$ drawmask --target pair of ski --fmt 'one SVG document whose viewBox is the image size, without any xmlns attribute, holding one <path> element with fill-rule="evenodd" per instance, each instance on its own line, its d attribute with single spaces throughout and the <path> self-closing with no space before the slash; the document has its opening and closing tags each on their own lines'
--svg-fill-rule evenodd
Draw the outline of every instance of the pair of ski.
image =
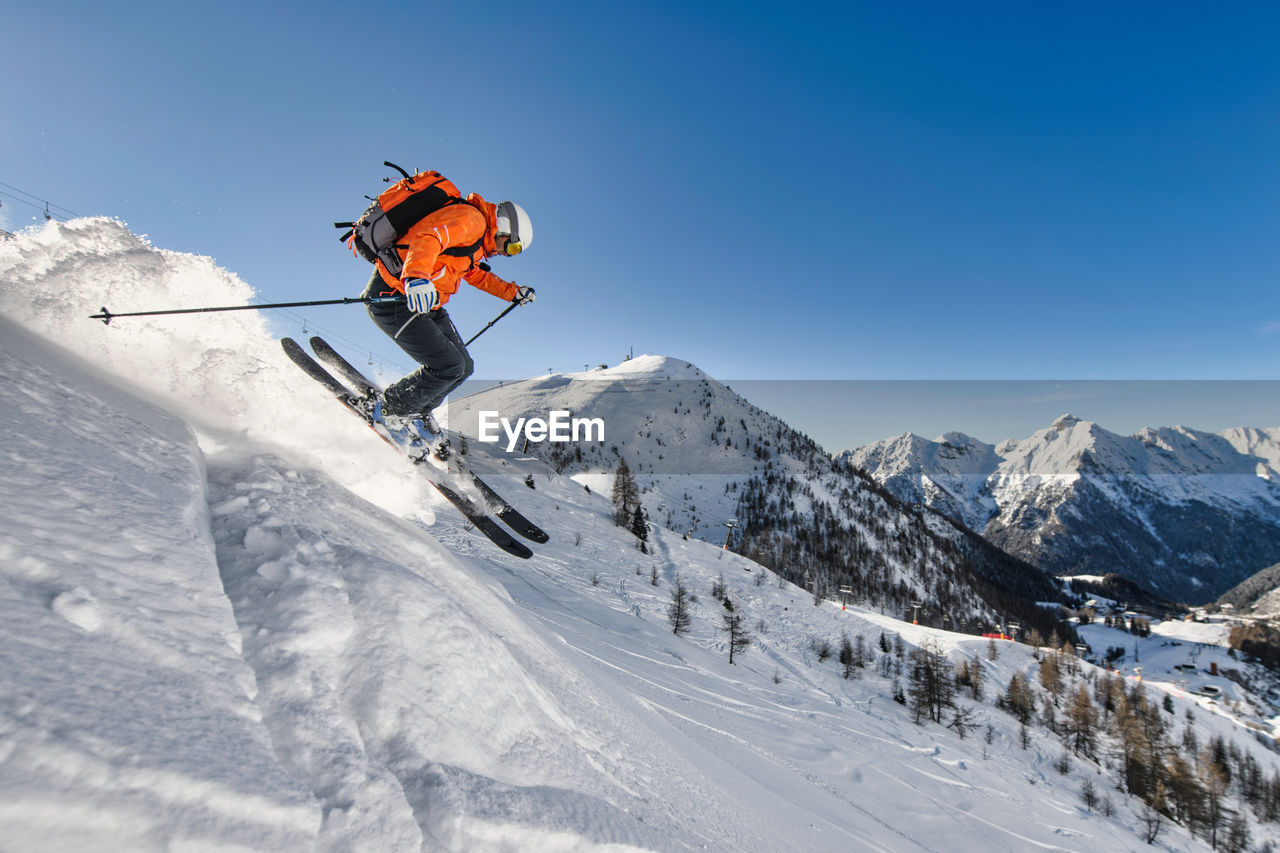
<svg viewBox="0 0 1280 853">
<path fill-rule="evenodd" d="M 456 459 L 457 473 L 437 467 L 428 460 L 433 451 L 431 438 L 411 428 L 392 430 L 382 421 L 372 420 L 357 403 L 377 394 L 378 388 L 320 337 L 309 339 L 315 358 L 293 339 L 285 337 L 281 341 L 285 353 L 305 373 L 326 388 L 351 412 L 360 418 L 389 445 L 425 471 L 430 482 L 478 530 L 505 552 L 521 558 L 530 558 L 533 552 L 497 522 L 490 512 L 520 535 L 534 542 L 545 543 L 550 538 L 543 530 L 531 522 L 464 465 L 460 459 Z M 321 362 L 339 372 L 343 379 L 336 378 Z M 483 503 L 466 493 L 473 490 L 478 493 Z"/>
</svg>

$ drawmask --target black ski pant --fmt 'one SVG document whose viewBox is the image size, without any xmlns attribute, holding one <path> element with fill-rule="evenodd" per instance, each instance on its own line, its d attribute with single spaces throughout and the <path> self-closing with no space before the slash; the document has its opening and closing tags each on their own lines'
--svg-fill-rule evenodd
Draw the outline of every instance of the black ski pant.
<svg viewBox="0 0 1280 853">
<path fill-rule="evenodd" d="M 422 366 L 386 389 L 384 393 L 384 412 L 395 415 L 428 414 L 442 403 L 445 397 L 473 373 L 474 365 L 465 345 L 446 311 L 442 307 L 423 314 L 412 313 L 402 300 L 367 304 L 371 319 L 407 354 Z M 380 295 L 389 290 L 376 270 L 364 292 L 365 297 Z"/>
</svg>

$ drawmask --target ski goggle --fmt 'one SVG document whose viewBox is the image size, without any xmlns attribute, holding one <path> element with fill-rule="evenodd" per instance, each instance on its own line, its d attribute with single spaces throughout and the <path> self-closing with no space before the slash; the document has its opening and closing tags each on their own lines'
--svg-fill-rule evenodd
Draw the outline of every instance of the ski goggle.
<svg viewBox="0 0 1280 853">
<path fill-rule="evenodd" d="M 527 215 L 520 206 L 512 202 L 503 202 L 497 206 L 495 221 L 495 233 L 506 237 L 506 243 L 502 252 L 509 256 L 517 255 L 532 243 L 532 228 Z"/>
</svg>

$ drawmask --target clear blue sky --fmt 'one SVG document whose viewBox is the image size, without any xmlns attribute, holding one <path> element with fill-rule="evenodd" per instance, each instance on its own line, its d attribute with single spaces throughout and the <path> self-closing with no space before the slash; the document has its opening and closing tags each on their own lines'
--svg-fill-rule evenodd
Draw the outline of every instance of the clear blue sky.
<svg viewBox="0 0 1280 853">
<path fill-rule="evenodd" d="M 619 361 L 627 349 L 683 357 L 722 379 L 1276 379 L 1280 340 L 1280 7 L 1264 3 L 908 3 L 144 3 L 11 3 L 0 29 L 0 180 L 80 214 L 116 215 L 160 247 L 210 255 L 274 301 L 355 295 L 370 269 L 344 252 L 330 223 L 355 216 L 380 185 L 383 159 L 444 172 L 464 190 L 521 202 L 534 218 L 537 242 L 526 256 L 495 261 L 495 272 L 538 289 L 538 303 L 516 311 L 472 347 L 480 377 L 513 377 Z M 386 360 L 409 366 L 355 306 L 297 314 Z M 469 288 L 449 308 L 466 336 L 504 306 Z M 4 222 L 19 228 L 38 212 L 2 194 Z M 1213 427 L 1188 397 L 1185 423 Z M 979 437 L 1007 437 L 995 424 Z"/>
</svg>

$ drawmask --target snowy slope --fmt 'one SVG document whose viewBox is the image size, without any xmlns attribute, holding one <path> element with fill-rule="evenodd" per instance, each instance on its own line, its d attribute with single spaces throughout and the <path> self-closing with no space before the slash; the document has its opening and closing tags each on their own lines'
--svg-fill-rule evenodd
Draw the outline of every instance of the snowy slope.
<svg viewBox="0 0 1280 853">
<path fill-rule="evenodd" d="M 1114 669 L 1130 678 L 1140 677 L 1151 688 L 1181 699 L 1198 712 L 1251 729 L 1275 733 L 1280 722 L 1272 705 L 1259 699 L 1239 682 L 1253 678 L 1274 689 L 1276 679 L 1243 663 L 1229 652 L 1226 643 L 1230 625 L 1222 621 L 1204 622 L 1169 620 L 1153 624 L 1151 636 L 1138 638 L 1124 630 L 1096 622 L 1081 627 L 1080 632 L 1095 653 L 1102 654 L 1109 648 L 1122 648 L 1125 654 L 1114 662 Z M 1219 691 L 1216 696 L 1206 695 L 1205 687 Z"/>
<path fill-rule="evenodd" d="M 253 700 L 253 674 L 241 656 L 240 635 L 214 560 L 202 461 L 191 430 L 179 419 L 141 401 L 6 320 L 0 320 L 0 411 L 5 437 L 0 479 L 3 638 L 0 647 L 0 830 L 6 849 L 87 849 L 102 838 L 119 850 L 216 843 L 264 849 L 298 847 L 314 837 L 320 818 L 307 788 L 279 765 Z M 54 424 L 44 420 L 53 411 L 78 413 Z"/>
<path fill-rule="evenodd" d="M 1063 751 L 1057 738 L 1037 729 L 1022 750 L 1014 721 L 991 703 L 1013 673 L 1034 669 L 1030 648 L 1005 643 L 991 660 L 986 641 L 911 625 L 869 610 L 822 602 L 739 556 L 658 528 L 648 556 L 608 520 L 608 502 L 531 458 L 473 452 L 474 464 L 553 535 L 531 561 L 511 559 L 479 537 L 335 404 L 299 378 L 253 318 L 103 328 L 82 316 L 127 288 L 130 301 L 225 303 L 245 294 L 243 284 L 204 259 L 157 251 L 108 220 L 53 223 L 0 248 L 0 410 L 6 437 L 0 465 L 0 579 L 0 840 L 14 850 L 720 850 L 724 851 L 1134 849 L 1144 847 L 1136 802 L 1113 790 L 1114 816 L 1091 813 L 1078 798 L 1083 780 L 1108 785 L 1095 764 L 1079 759 L 1065 776 L 1050 767 Z M 873 648 L 881 632 L 980 662 L 989 697 L 972 703 L 990 738 L 914 724 L 891 696 L 903 660 L 883 653 L 853 680 L 814 653 L 813 640 L 862 635 Z M 756 642 L 730 666 L 712 584 L 722 579 Z M 1200 715 L 1203 734 L 1224 733 L 1273 771 L 1280 765 L 1233 717 Z M 697 594 L 689 633 L 675 637 L 665 613 L 677 575 Z M 1208 849 L 1179 826 L 1160 836 L 1167 850 Z M 95 367 L 59 347 L 70 343 L 104 362 Z M 1280 838 L 1273 824 L 1255 825 L 1254 841 Z"/>
<path fill-rule="evenodd" d="M 999 545 L 1050 570 L 1065 574 L 1118 572 L 1169 597 L 1198 602 L 1216 595 L 1280 557 L 1280 456 L 1279 429 L 1236 429 L 1214 434 L 1182 427 L 1146 428 L 1131 436 L 1119 436 L 1094 423 L 1066 415 L 1024 440 L 1007 440 L 996 446 L 942 439 L 932 443 L 911 435 L 882 441 L 843 455 L 904 499 L 918 500 L 965 523 Z M 957 472 L 956 456 L 965 466 Z"/>
</svg>

